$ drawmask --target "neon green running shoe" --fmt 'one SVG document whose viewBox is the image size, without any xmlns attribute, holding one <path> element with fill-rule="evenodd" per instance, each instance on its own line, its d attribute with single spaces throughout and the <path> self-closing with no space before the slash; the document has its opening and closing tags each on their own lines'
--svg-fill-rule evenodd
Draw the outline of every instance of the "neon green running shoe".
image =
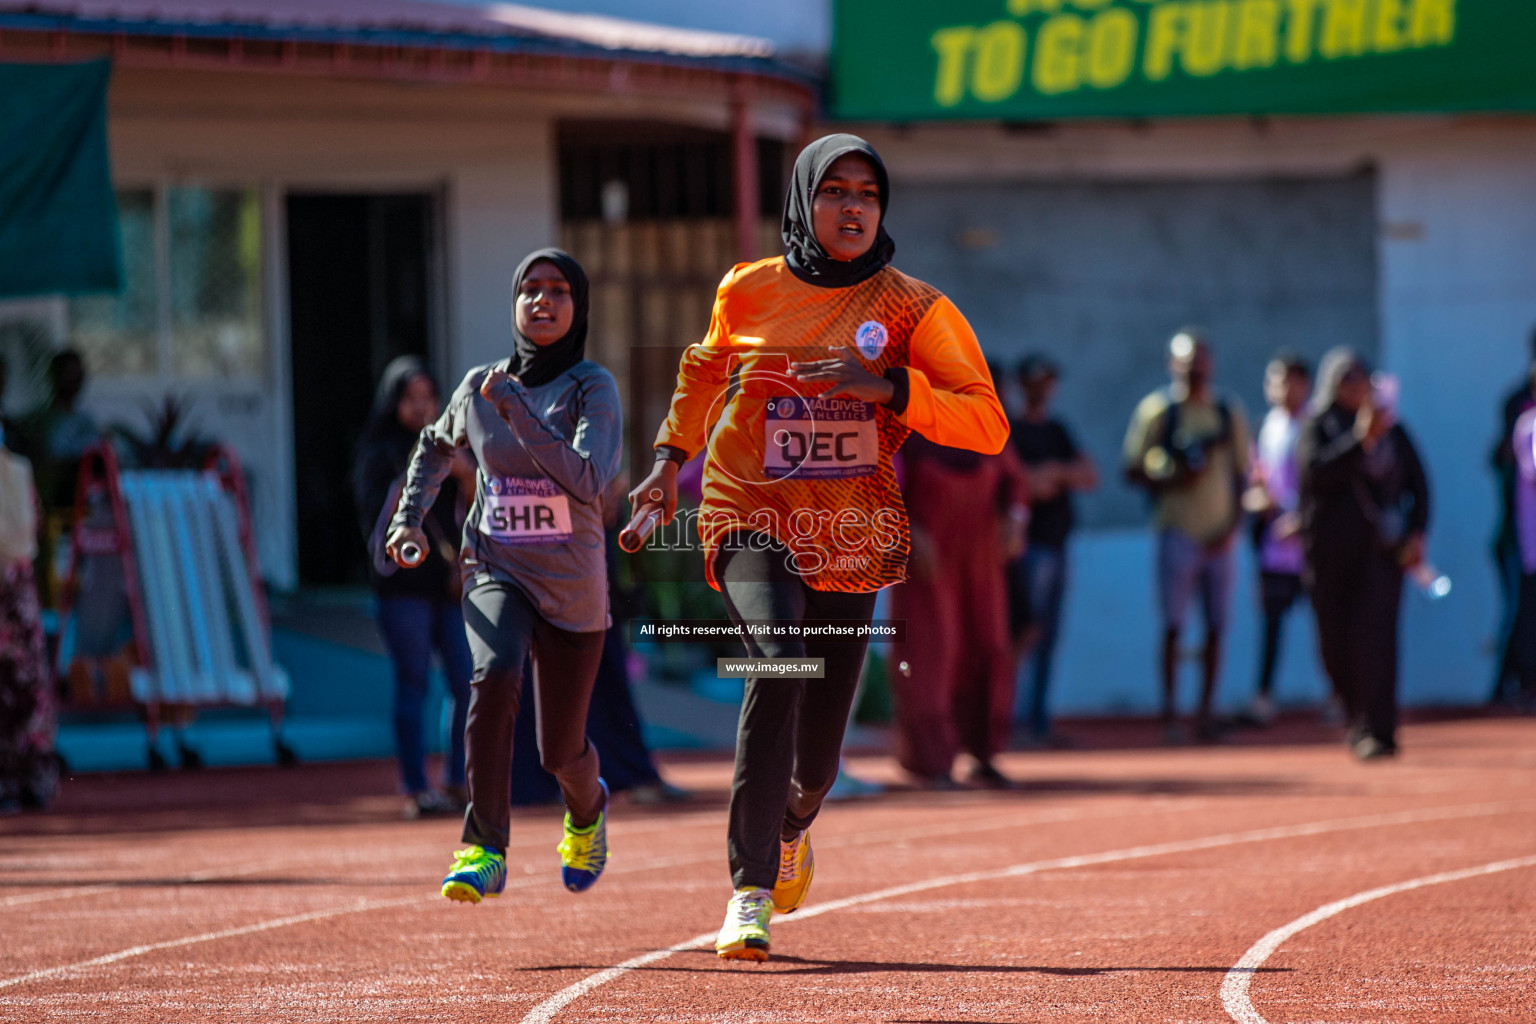
<svg viewBox="0 0 1536 1024">
<path fill-rule="evenodd" d="M 603 807 L 596 822 L 582 830 L 574 828 L 568 812 L 564 820 L 564 837 L 557 848 L 561 857 L 563 885 L 573 893 L 584 892 L 594 884 L 603 872 L 608 858 L 606 831 L 609 792 L 607 784 L 600 777 L 598 781 L 603 793 Z"/>
<path fill-rule="evenodd" d="M 503 852 L 477 845 L 473 845 L 455 852 L 455 861 L 442 886 L 442 894 L 450 900 L 478 904 L 483 898 L 500 896 L 506 884 L 506 867 Z"/>
<path fill-rule="evenodd" d="M 777 880 L 772 892 L 773 909 L 779 914 L 788 914 L 799 908 L 806 898 L 814 873 L 814 856 L 806 830 L 801 830 L 792 841 L 780 840 L 780 862 Z"/>
<path fill-rule="evenodd" d="M 744 887 L 736 890 L 728 905 L 724 923 L 717 937 L 716 950 L 720 958 L 749 960 L 761 962 L 769 959 L 769 920 L 772 913 L 772 896 L 769 890 L 755 887 Z"/>
</svg>

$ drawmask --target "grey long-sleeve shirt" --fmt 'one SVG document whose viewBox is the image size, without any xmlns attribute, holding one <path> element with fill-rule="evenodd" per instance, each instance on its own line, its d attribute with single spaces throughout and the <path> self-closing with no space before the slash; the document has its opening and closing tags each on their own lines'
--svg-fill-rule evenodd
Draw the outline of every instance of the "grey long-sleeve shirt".
<svg viewBox="0 0 1536 1024">
<path fill-rule="evenodd" d="M 469 445 L 479 464 L 476 493 L 465 523 L 460 563 L 466 592 L 478 583 L 497 579 L 517 585 L 552 626 L 575 632 L 601 631 L 609 625 L 602 496 L 621 465 L 622 413 L 617 383 L 607 369 L 586 360 L 545 384 L 531 388 L 515 382 L 504 383 L 491 403 L 480 395 L 480 385 L 494 363 L 472 369 L 454 393 L 440 419 L 423 430 L 412 457 L 392 527 L 418 526 L 448 473 L 455 447 Z"/>
</svg>

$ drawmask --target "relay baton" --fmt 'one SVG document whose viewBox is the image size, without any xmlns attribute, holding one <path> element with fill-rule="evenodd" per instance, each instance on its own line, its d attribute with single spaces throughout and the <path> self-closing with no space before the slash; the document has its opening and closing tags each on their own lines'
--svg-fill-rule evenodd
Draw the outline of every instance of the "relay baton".
<svg viewBox="0 0 1536 1024">
<path fill-rule="evenodd" d="M 663 508 L 659 503 L 649 502 L 640 507 L 638 512 L 619 534 L 619 546 L 625 553 L 634 553 L 639 551 L 661 520 L 663 513 Z"/>
<path fill-rule="evenodd" d="M 420 546 L 412 542 L 407 542 L 400 547 L 400 556 L 406 567 L 414 567 L 420 564 L 424 558 L 424 553 Z"/>
</svg>

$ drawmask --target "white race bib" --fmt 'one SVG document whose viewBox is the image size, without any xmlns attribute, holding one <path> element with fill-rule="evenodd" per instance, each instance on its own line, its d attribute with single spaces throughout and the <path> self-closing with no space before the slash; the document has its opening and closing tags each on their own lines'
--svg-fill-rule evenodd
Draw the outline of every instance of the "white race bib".
<svg viewBox="0 0 1536 1024">
<path fill-rule="evenodd" d="M 862 400 L 842 398 L 804 398 L 793 396 L 768 399 L 765 423 L 764 474 L 772 480 L 794 476 L 809 478 L 848 478 L 870 475 L 876 471 L 880 451 L 874 404 Z"/>
<path fill-rule="evenodd" d="M 500 541 L 517 544 L 537 544 L 565 542 L 571 540 L 572 530 L 568 497 L 552 482 L 544 478 L 488 477 L 482 497 L 483 512 L 479 525 L 481 532 Z"/>
</svg>

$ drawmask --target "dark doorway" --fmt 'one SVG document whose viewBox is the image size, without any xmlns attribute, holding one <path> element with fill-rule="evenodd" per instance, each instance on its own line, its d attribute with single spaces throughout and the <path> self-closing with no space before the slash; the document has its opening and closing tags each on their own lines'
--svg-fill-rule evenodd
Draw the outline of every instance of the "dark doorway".
<svg viewBox="0 0 1536 1024">
<path fill-rule="evenodd" d="M 348 584 L 366 581 L 366 553 L 349 487 L 354 447 L 371 408 L 375 383 L 388 361 L 402 354 L 422 355 L 430 366 L 433 198 L 425 194 L 381 195 L 292 194 L 286 199 L 299 579 L 306 585 Z"/>
</svg>

